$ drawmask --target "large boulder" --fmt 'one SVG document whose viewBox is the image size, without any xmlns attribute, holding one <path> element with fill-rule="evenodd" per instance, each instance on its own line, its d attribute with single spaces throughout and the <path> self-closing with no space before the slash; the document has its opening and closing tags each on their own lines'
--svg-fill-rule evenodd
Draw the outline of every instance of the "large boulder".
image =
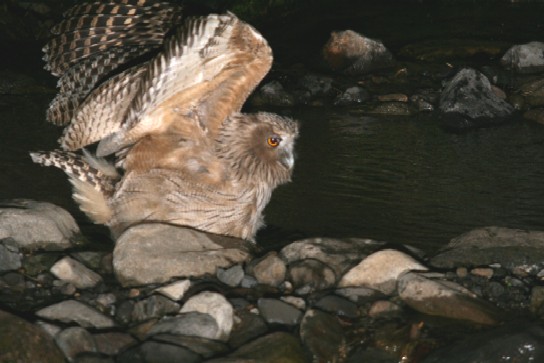
<svg viewBox="0 0 544 363">
<path fill-rule="evenodd" d="M 516 45 L 507 50 L 501 59 L 501 64 L 505 67 L 516 71 L 520 73 L 536 73 L 544 70 L 544 42 L 534 41 L 526 44 Z"/>
<path fill-rule="evenodd" d="M 119 282 L 124 286 L 135 286 L 153 283 L 163 283 L 175 277 L 201 277 L 207 274 L 215 275 L 218 268 L 226 268 L 251 259 L 252 243 L 244 240 L 205 233 L 177 226 L 162 224 L 142 224 L 133 227 L 124 232 L 117 241 L 114 251 L 113 260 L 114 270 Z"/>
<path fill-rule="evenodd" d="M 459 71 L 446 85 L 440 97 L 439 109 L 441 113 L 442 125 L 447 129 L 455 131 L 460 131 L 480 127 L 485 127 L 497 125 L 505 122 L 514 113 L 514 107 L 496 95 L 493 91 L 490 83 L 487 77 L 483 74 L 471 68 L 466 68 Z"/>
</svg>

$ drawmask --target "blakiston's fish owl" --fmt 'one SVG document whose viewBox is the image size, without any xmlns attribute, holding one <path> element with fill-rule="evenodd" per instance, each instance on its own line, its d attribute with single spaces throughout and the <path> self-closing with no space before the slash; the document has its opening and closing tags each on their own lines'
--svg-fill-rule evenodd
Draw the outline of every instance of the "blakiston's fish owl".
<svg viewBox="0 0 544 363">
<path fill-rule="evenodd" d="M 59 78 L 59 93 L 50 105 L 47 115 L 48 121 L 65 126 L 59 150 L 30 154 L 35 162 L 58 167 L 67 173 L 74 188 L 73 196 L 82 210 L 96 223 L 107 224 L 116 235 L 131 225 L 143 222 L 164 222 L 187 226 L 210 232 L 252 240 L 262 223 L 262 212 L 274 188 L 290 180 L 294 164 L 293 147 L 298 134 L 298 125 L 294 120 L 269 113 L 242 114 L 240 109 L 248 96 L 268 71 L 272 62 L 272 52 L 265 39 L 252 27 L 229 14 L 186 19 L 179 28 L 181 8 L 167 2 L 147 0 L 110 0 L 105 2 L 88 2 L 77 5 L 64 14 L 64 20 L 52 30 L 55 36 L 44 49 L 48 69 Z M 96 157 L 81 149 L 97 142 Z M 115 166 L 105 161 L 107 155 L 114 161 Z"/>
</svg>

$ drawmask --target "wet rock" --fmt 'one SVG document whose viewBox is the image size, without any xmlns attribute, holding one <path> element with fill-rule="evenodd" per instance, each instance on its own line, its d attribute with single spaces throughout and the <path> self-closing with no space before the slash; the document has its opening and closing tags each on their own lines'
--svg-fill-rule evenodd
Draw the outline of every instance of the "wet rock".
<svg viewBox="0 0 544 363">
<path fill-rule="evenodd" d="M 542 286 L 534 286 L 531 291 L 530 302 L 530 311 L 541 316 L 544 311 L 543 306 L 544 308 L 544 287 Z"/>
<path fill-rule="evenodd" d="M 102 277 L 79 262 L 69 257 L 65 257 L 53 265 L 50 271 L 51 273 L 61 280 L 72 284 L 79 289 L 86 289 L 95 287 L 98 283 L 102 282 Z"/>
<path fill-rule="evenodd" d="M 251 340 L 263 335 L 263 334 L 267 332 L 268 328 L 263 318 L 259 315 L 243 310 L 238 310 L 236 313 L 236 317 L 232 332 L 229 341 L 229 345 L 236 348 L 246 343 Z"/>
<path fill-rule="evenodd" d="M 535 41 L 526 44 L 516 45 L 507 50 L 501 59 L 501 64 L 505 67 L 516 71 L 520 73 L 536 73 L 544 70 L 544 43 Z"/>
<path fill-rule="evenodd" d="M 93 338 L 96 344 L 96 348 L 97 352 L 110 356 L 114 356 L 125 350 L 129 347 L 136 344 L 136 340 L 130 335 L 126 333 L 114 332 L 108 332 L 106 333 L 93 334 Z"/>
<path fill-rule="evenodd" d="M 75 363 L 114 363 L 114 362 L 113 358 L 105 356 L 99 353 L 85 352 L 78 354 L 73 361 Z"/>
<path fill-rule="evenodd" d="M 295 103 L 294 97 L 284 89 L 283 85 L 277 81 L 272 81 L 261 86 L 255 94 L 251 96 L 250 101 L 253 105 L 258 106 L 264 105 L 277 106 L 293 106 Z"/>
<path fill-rule="evenodd" d="M 373 253 L 361 261 L 358 265 L 354 267 L 343 276 L 338 285 L 340 287 L 365 287 L 377 290 L 387 295 L 391 295 L 396 290 L 396 286 L 399 276 L 408 271 L 414 270 L 427 271 L 426 267 L 422 265 L 410 256 L 402 252 L 394 250 L 387 249 Z"/>
<path fill-rule="evenodd" d="M 319 299 L 314 306 L 327 312 L 333 313 L 336 315 L 345 317 L 350 318 L 356 318 L 359 316 L 359 312 L 358 308 L 356 304 L 344 298 L 338 296 L 332 295 L 327 295 Z"/>
<path fill-rule="evenodd" d="M 0 310 L 0 362 L 41 362 L 60 363 L 65 362 L 64 356 L 57 346 L 54 341 L 40 326 L 32 324 L 16 316 Z"/>
<path fill-rule="evenodd" d="M 374 40 L 366 37 L 351 30 L 332 32 L 330 37 L 323 49 L 323 55 L 325 60 L 331 69 L 351 75 L 368 73 L 377 69 L 388 67 L 393 65 L 393 59 L 392 55 L 380 41 Z"/>
<path fill-rule="evenodd" d="M 478 299 L 471 292 L 459 285 L 448 281 L 437 279 L 430 279 L 420 274 L 408 272 L 400 276 L 398 283 L 398 292 L 401 299 L 408 305 L 415 310 L 426 314 L 471 321 L 478 324 L 484 324 L 488 325 L 497 323 L 501 314 L 498 309 L 482 300 Z"/>
<path fill-rule="evenodd" d="M 344 288 L 339 288 L 335 290 L 335 293 L 348 299 L 353 302 L 357 304 L 361 304 L 367 302 L 375 300 L 377 298 L 385 296 L 380 292 L 374 289 L 363 287 L 346 287 Z"/>
<path fill-rule="evenodd" d="M 156 291 L 161 294 L 171 299 L 171 300 L 178 301 L 182 299 L 187 291 L 191 285 L 191 280 L 180 280 L 167 285 L 157 289 Z"/>
<path fill-rule="evenodd" d="M 413 115 L 414 111 L 410 105 L 404 102 L 385 102 L 377 105 L 367 112 L 374 114 L 395 116 L 408 116 Z"/>
<path fill-rule="evenodd" d="M 299 323 L 302 316 L 302 312 L 294 307 L 292 305 L 277 299 L 269 298 L 262 298 L 258 300 L 258 307 L 260 313 L 267 323 L 271 324 L 290 325 L 290 326 L 295 325 Z"/>
<path fill-rule="evenodd" d="M 189 312 L 180 314 L 174 317 L 164 317 L 148 331 L 148 336 L 150 336 L 161 333 L 175 334 L 200 337 L 210 339 L 219 339 L 222 335 L 215 319 L 208 314 L 196 312 Z"/>
<path fill-rule="evenodd" d="M 170 344 L 152 341 L 147 341 L 142 344 L 126 351 L 119 356 L 116 361 L 120 363 L 151 363 L 155 362 L 168 363 L 176 363 L 180 362 L 189 363 L 199 363 L 203 360 L 197 354 L 186 348 Z"/>
<path fill-rule="evenodd" d="M 334 105 L 339 106 L 343 106 L 357 104 L 361 104 L 369 99 L 369 94 L 367 90 L 361 87 L 354 86 L 356 87 L 351 87 L 347 89 L 342 93 L 336 97 L 334 101 Z"/>
<path fill-rule="evenodd" d="M 56 336 L 55 340 L 69 361 L 73 361 L 78 354 L 85 352 L 97 352 L 96 344 L 91 334 L 86 330 L 80 327 L 71 327 L 62 331 Z"/>
<path fill-rule="evenodd" d="M 227 340 L 232 329 L 234 315 L 232 306 L 223 295 L 211 292 L 204 292 L 191 297 L 183 306 L 181 310 L 182 313 L 191 312 L 198 312 L 207 314 L 214 318 L 217 324 L 218 330 L 218 336 L 212 339 Z"/>
<path fill-rule="evenodd" d="M 280 299 L 283 301 L 288 303 L 300 310 L 306 310 L 306 302 L 303 298 L 295 296 L 282 296 Z"/>
<path fill-rule="evenodd" d="M 280 285 L 285 279 L 287 268 L 283 261 L 276 252 L 271 252 L 256 262 L 251 271 L 259 283 L 268 285 L 276 287 Z"/>
<path fill-rule="evenodd" d="M 544 259 L 544 232 L 538 231 L 526 231 L 501 227 L 491 226 L 473 230 L 452 239 L 444 249 L 430 259 L 430 265 L 439 268 L 453 268 L 459 266 L 484 266 L 498 263 L 504 267 L 511 269 L 521 265 L 531 265 L 540 264 Z"/>
<path fill-rule="evenodd" d="M 86 266 L 94 270 L 99 270 L 102 266 L 102 260 L 106 254 L 102 252 L 86 251 L 82 252 L 76 252 L 71 254 L 75 259 L 82 263 Z"/>
<path fill-rule="evenodd" d="M 514 112 L 514 108 L 509 104 L 497 96 L 491 89 L 491 84 L 485 75 L 473 69 L 465 68 L 458 72 L 451 81 L 447 83 L 440 97 L 439 109 L 442 116 L 442 125 L 446 128 L 455 131 L 461 131 L 473 128 L 490 126 L 502 123 Z"/>
<path fill-rule="evenodd" d="M 522 107 L 526 105 L 534 107 L 540 106 L 544 106 L 544 79 L 540 78 L 540 79 L 530 81 L 526 83 L 522 84 L 516 92 L 517 96 L 523 98 Z"/>
<path fill-rule="evenodd" d="M 330 77 L 313 74 L 307 74 L 300 78 L 293 92 L 297 103 L 307 104 L 318 98 L 328 98 L 333 90 L 332 84 L 334 80 Z"/>
<path fill-rule="evenodd" d="M 294 242 L 284 247 L 279 255 L 289 263 L 306 259 L 314 259 L 322 262 L 326 265 L 333 269 L 337 276 L 341 276 L 351 267 L 369 254 L 375 251 L 381 247 L 383 243 L 368 239 L 349 238 L 345 239 L 321 238 L 311 238 Z"/>
<path fill-rule="evenodd" d="M 304 259 L 306 260 L 297 261 L 290 264 L 288 272 L 288 277 L 295 287 L 297 293 L 302 295 L 329 288 L 334 286 L 337 278 L 333 270 L 321 261 L 310 259 Z"/>
<path fill-rule="evenodd" d="M 61 322 L 68 323 L 74 322 L 84 327 L 103 328 L 114 327 L 114 322 L 110 318 L 100 313 L 96 310 L 80 302 L 73 300 L 67 300 L 44 308 L 36 312 L 37 316 L 45 319 L 61 321 Z"/>
<path fill-rule="evenodd" d="M 44 202 L 38 202 L 30 200 L 14 200 L 2 203 L 0 210 L 0 239 L 11 238 L 16 242 L 19 247 L 32 250 L 42 248 L 49 250 L 62 250 L 73 246 L 73 242 L 80 233 L 79 228 L 71 215 L 63 209 L 55 205 Z"/>
<path fill-rule="evenodd" d="M 217 276 L 218 280 L 224 283 L 229 286 L 233 287 L 238 286 L 241 282 L 244 276 L 244 270 L 240 265 L 236 265 L 227 269 L 218 268 L 217 272 Z"/>
<path fill-rule="evenodd" d="M 338 362 L 343 361 L 343 357 L 347 348 L 343 328 L 338 321 L 336 317 L 313 309 L 306 312 L 300 326 L 300 335 L 303 342 L 310 352 L 312 362 Z"/>
<path fill-rule="evenodd" d="M 154 295 L 146 299 L 136 302 L 132 311 L 132 322 L 138 322 L 145 321 L 154 318 L 159 318 L 165 315 L 173 313 L 178 312 L 180 308 L 180 305 L 169 299 L 163 296 L 158 295 Z"/>
<path fill-rule="evenodd" d="M 303 350 L 298 339 L 290 334 L 283 332 L 275 332 L 254 340 L 238 349 L 226 358 L 220 358 L 207 361 L 205 363 L 227 363 L 231 358 L 230 362 L 246 362 L 275 363 L 279 362 L 286 363 L 306 363 L 307 361 Z"/>
<path fill-rule="evenodd" d="M 9 238 L 0 241 L 0 273 L 19 269 L 22 265 L 22 254 L 20 253 L 16 243 L 13 239 Z"/>
<path fill-rule="evenodd" d="M 214 340 L 207 339 L 199 337 L 165 334 L 160 334 L 153 336 L 152 340 L 172 344 L 186 348 L 198 354 L 202 357 L 206 359 L 211 357 L 228 351 L 228 347 L 225 343 Z"/>
<path fill-rule="evenodd" d="M 514 362 L 544 362 L 544 329 L 538 324 L 527 322 L 523 322 L 513 325 L 508 325 L 488 331 L 474 333 L 448 346 L 437 350 L 424 359 L 422 363 L 492 363 L 509 361 Z"/>
<path fill-rule="evenodd" d="M 523 115 L 524 118 L 528 120 L 534 121 L 540 124 L 544 124 L 544 109 L 542 108 L 537 108 L 539 109 L 534 109 L 526 111 Z"/>
<path fill-rule="evenodd" d="M 251 243 L 243 240 L 204 233 L 176 226 L 161 224 L 142 224 L 129 229 L 120 236 L 115 247 L 113 264 L 118 281 L 124 286 L 132 286 L 153 283 L 160 283 L 165 282 L 174 277 L 202 276 L 206 274 L 215 274 L 218 268 L 226 268 L 245 261 L 251 258 Z"/>
<path fill-rule="evenodd" d="M 373 303 L 368 311 L 368 315 L 373 318 L 378 318 L 380 317 L 385 318 L 399 315 L 402 311 L 400 306 L 392 302 L 385 300 L 380 300 Z"/>
<path fill-rule="evenodd" d="M 253 288 L 258 285 L 258 282 L 253 276 L 245 275 L 241 282 L 241 287 L 246 288 Z"/>
</svg>

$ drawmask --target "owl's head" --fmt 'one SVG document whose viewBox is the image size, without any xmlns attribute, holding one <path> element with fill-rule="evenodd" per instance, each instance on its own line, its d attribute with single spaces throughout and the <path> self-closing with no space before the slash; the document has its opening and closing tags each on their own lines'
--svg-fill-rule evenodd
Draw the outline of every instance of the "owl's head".
<svg viewBox="0 0 544 363">
<path fill-rule="evenodd" d="M 273 187 L 290 181 L 294 165 L 294 147 L 295 141 L 298 136 L 298 123 L 289 118 L 270 113 L 261 112 L 253 114 L 236 114 L 231 116 L 225 121 L 217 141 L 218 156 L 224 160 L 229 166 L 233 176 L 245 182 L 254 183 L 263 182 Z"/>
</svg>

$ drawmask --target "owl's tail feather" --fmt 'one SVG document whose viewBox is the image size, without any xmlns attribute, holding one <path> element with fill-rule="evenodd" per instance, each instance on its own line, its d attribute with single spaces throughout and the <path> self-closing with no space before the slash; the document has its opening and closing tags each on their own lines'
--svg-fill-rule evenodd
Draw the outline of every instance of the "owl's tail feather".
<svg viewBox="0 0 544 363">
<path fill-rule="evenodd" d="M 73 153 L 57 150 L 54 151 L 29 153 L 32 159 L 36 163 L 46 166 L 53 166 L 62 170 L 69 176 L 69 180 L 73 186 L 73 198 L 78 203 L 80 208 L 94 223 L 103 224 L 108 224 L 112 217 L 112 211 L 108 201 L 113 193 L 116 183 L 120 178 L 112 165 L 107 163 L 105 160 L 93 157 L 90 153 L 84 152 L 84 156 Z"/>
</svg>

